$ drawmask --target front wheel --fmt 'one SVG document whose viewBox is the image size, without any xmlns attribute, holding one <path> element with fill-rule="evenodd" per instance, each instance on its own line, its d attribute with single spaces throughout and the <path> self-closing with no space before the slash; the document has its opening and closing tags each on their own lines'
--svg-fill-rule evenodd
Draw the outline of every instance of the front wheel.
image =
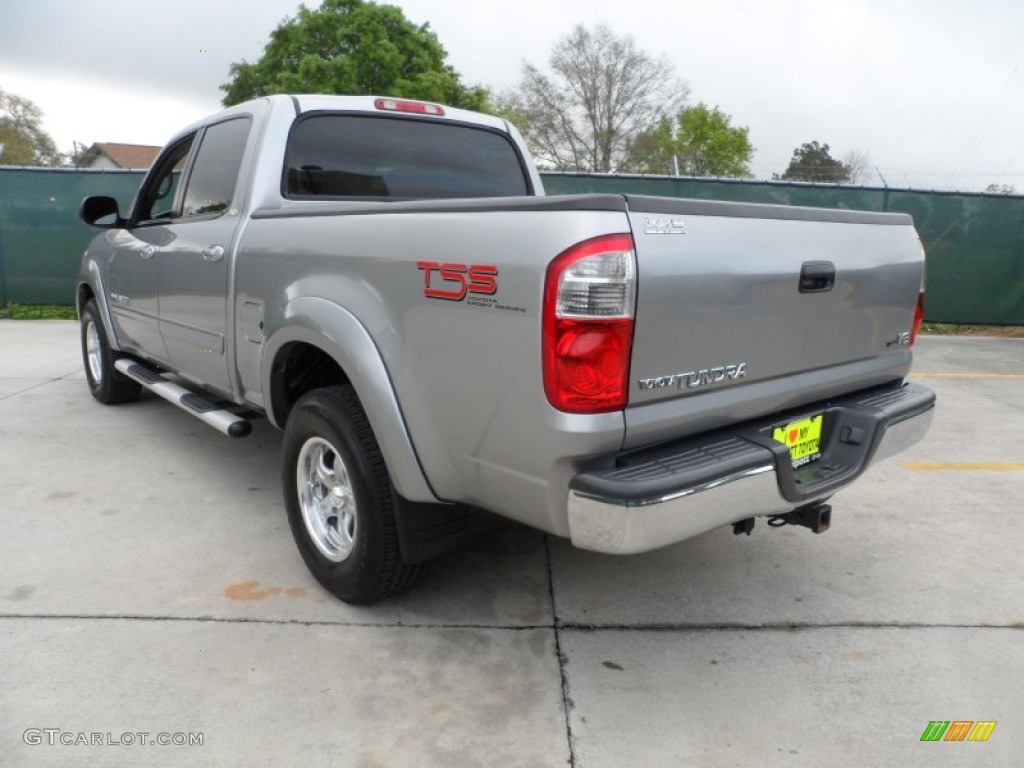
<svg viewBox="0 0 1024 768">
<path fill-rule="evenodd" d="M 421 567 L 406 563 L 401 556 L 394 514 L 394 497 L 387 468 L 366 416 L 353 390 L 346 385 L 314 390 L 300 398 L 289 415 L 284 433 L 282 481 L 289 523 L 299 551 L 316 580 L 346 603 L 370 604 L 412 585 Z"/>
<path fill-rule="evenodd" d="M 126 377 L 114 368 L 113 356 L 95 299 L 89 299 L 81 310 L 81 341 L 83 360 L 88 387 L 93 397 L 104 404 L 116 404 L 137 400 L 141 391 L 141 386 L 136 382 Z"/>
</svg>

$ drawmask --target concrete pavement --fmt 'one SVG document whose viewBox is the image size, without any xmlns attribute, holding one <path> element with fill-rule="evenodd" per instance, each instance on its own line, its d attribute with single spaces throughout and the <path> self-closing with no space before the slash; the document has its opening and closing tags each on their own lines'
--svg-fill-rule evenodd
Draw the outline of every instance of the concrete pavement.
<svg viewBox="0 0 1024 768">
<path fill-rule="evenodd" d="M 557 766 L 870 766 L 1017 765 L 1024 748 L 1024 598 L 1017 532 L 1023 508 L 1024 340 L 922 338 L 915 370 L 941 397 L 933 431 L 925 443 L 886 463 L 834 499 L 833 529 L 823 535 L 758 525 L 750 538 L 719 530 L 659 552 L 622 559 L 595 555 L 502 520 L 488 520 L 473 546 L 433 565 L 415 589 L 370 609 L 346 606 L 318 588 L 294 548 L 280 502 L 277 431 L 258 422 L 251 438 L 233 442 L 155 397 L 108 409 L 92 401 L 83 382 L 76 323 L 2 321 L 0 339 L 0 766 L 150 765 Z M 986 743 L 921 743 L 920 736 L 931 720 L 995 720 L 998 724 Z M 136 733 L 202 735 L 203 745 L 59 744 L 98 732 L 107 742 Z M 51 729 L 28 745 L 27 729 Z"/>
</svg>

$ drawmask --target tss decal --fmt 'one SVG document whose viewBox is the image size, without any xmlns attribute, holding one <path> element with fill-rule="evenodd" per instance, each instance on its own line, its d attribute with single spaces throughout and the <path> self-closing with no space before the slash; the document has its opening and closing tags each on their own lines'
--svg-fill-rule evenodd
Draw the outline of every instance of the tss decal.
<svg viewBox="0 0 1024 768">
<path fill-rule="evenodd" d="M 498 267 L 486 265 L 469 265 L 454 263 L 445 263 L 429 261 L 417 261 L 417 268 L 424 271 L 424 293 L 425 297 L 456 301 L 462 301 L 469 294 L 494 295 L 498 289 L 497 277 Z"/>
</svg>

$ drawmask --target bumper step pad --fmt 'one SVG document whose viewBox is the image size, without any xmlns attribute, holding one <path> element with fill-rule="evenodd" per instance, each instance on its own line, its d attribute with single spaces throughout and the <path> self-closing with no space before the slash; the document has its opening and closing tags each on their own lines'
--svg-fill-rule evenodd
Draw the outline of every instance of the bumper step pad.
<svg viewBox="0 0 1024 768">
<path fill-rule="evenodd" d="M 797 504 L 812 498 L 818 498 L 848 483 L 868 466 L 887 431 L 901 422 L 931 410 L 935 402 L 934 392 L 915 384 L 906 384 L 875 389 L 805 407 L 798 411 L 730 429 L 673 442 L 659 447 L 624 453 L 617 457 L 614 467 L 592 470 L 577 475 L 570 484 L 571 490 L 593 497 L 629 505 L 641 505 L 697 487 L 706 487 L 721 480 L 767 468 L 774 469 L 783 498 Z M 816 462 L 794 470 L 787 447 L 773 439 L 773 427 L 812 413 L 824 413 L 826 427 L 822 439 L 822 455 Z"/>
</svg>

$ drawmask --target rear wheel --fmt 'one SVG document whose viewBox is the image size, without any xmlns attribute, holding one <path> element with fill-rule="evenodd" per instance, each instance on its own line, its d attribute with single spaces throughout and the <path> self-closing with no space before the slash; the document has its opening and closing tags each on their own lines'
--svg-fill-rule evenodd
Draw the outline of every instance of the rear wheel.
<svg viewBox="0 0 1024 768">
<path fill-rule="evenodd" d="M 113 404 L 129 402 L 137 399 L 142 387 L 116 370 L 113 365 L 114 357 L 95 300 L 90 298 L 81 310 L 81 341 L 83 360 L 88 387 L 93 397 L 104 404 Z"/>
<path fill-rule="evenodd" d="M 394 496 L 387 468 L 366 416 L 352 388 L 345 385 L 314 390 L 300 398 L 288 416 L 283 443 L 283 484 L 287 512 L 293 536 L 306 565 L 321 584 L 342 600 L 356 604 L 370 604 L 412 585 L 421 568 L 407 563 L 401 557 L 394 514 Z"/>
</svg>

